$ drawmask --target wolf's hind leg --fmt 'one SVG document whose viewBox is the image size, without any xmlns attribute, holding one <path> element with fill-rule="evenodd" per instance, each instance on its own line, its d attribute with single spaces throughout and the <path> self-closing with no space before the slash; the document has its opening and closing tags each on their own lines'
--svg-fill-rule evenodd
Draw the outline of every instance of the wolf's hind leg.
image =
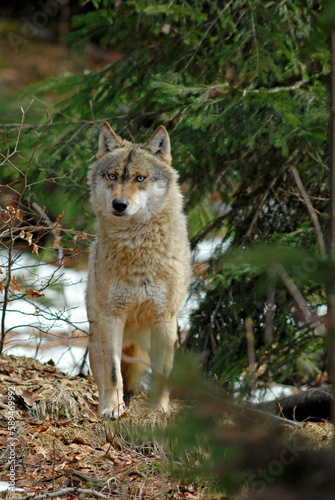
<svg viewBox="0 0 335 500">
<path fill-rule="evenodd" d="M 140 381 L 142 376 L 145 372 L 149 365 L 148 355 L 139 347 L 133 344 L 123 349 L 122 354 L 121 370 L 123 379 L 124 400 L 126 404 L 129 404 L 131 397 L 138 392 Z"/>
<path fill-rule="evenodd" d="M 150 355 L 150 359 L 152 370 L 152 379 L 151 398 L 153 401 L 153 406 L 154 410 L 158 410 L 166 412 L 168 411 L 169 398 L 168 379 L 173 366 L 174 352 L 174 346 L 177 339 L 177 325 L 176 316 L 161 322 L 152 327 Z"/>
</svg>

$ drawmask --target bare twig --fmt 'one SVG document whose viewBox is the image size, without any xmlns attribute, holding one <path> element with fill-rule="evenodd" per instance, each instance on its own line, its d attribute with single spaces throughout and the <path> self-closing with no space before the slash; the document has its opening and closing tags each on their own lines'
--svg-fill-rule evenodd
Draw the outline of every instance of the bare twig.
<svg viewBox="0 0 335 500">
<path fill-rule="evenodd" d="M 277 271 L 287 289 L 291 295 L 294 299 L 306 322 L 310 324 L 316 331 L 320 336 L 325 337 L 325 327 L 320 322 L 318 318 L 310 312 L 307 302 L 294 282 L 287 273 L 282 265 L 277 265 Z"/>
<path fill-rule="evenodd" d="M 245 236 L 243 240 L 244 242 L 250 238 L 252 234 L 253 230 L 263 206 L 270 192 L 270 191 L 274 184 L 277 179 L 277 177 L 271 182 L 271 186 L 267 188 L 260 201 L 259 202 L 253 217 L 251 223 Z"/>
<path fill-rule="evenodd" d="M 0 229 L 1 233 L 0 250 L 4 249 L 6 254 L 1 253 L 1 264 L 6 270 L 6 279 L 2 279 L 0 284 L 3 291 L 0 310 L 2 314 L 0 321 L 0 353 L 4 351 L 5 342 L 5 337 L 10 330 L 16 329 L 22 326 L 17 322 L 6 330 L 6 313 L 14 314 L 18 312 L 28 318 L 25 327 L 31 327 L 35 331 L 47 334 L 58 326 L 58 322 L 66 323 L 68 331 L 68 346 L 74 329 L 87 333 L 80 325 L 71 321 L 70 312 L 72 308 L 68 307 L 64 292 L 66 283 L 61 280 L 61 276 L 57 277 L 55 273 L 61 274 L 64 269 L 64 249 L 61 243 L 61 236 L 72 238 L 76 241 L 88 237 L 81 232 L 61 227 L 59 219 L 55 222 L 51 221 L 45 210 L 35 202 L 27 206 L 23 201 L 32 187 L 47 180 L 45 179 L 30 183 L 29 174 L 35 154 L 42 138 L 51 124 L 50 121 L 40 126 L 44 128 L 36 133 L 37 139 L 23 170 L 15 166 L 16 156 L 24 149 L 22 145 L 22 130 L 27 127 L 25 123 L 26 114 L 32 102 L 26 109 L 22 109 L 22 118 L 21 123 L 16 125 L 17 131 L 14 139 L 8 137 L 5 129 L 6 140 L 9 145 L 8 150 L 0 152 L 0 165 L 8 165 L 19 179 L 19 182 L 13 181 L 12 185 L 5 185 L 0 187 L 10 192 L 11 200 L 8 204 L 9 206 L 2 209 Z M 37 242 L 46 233 L 52 234 L 55 241 L 54 248 L 57 253 L 55 261 L 58 268 L 55 272 L 51 271 L 49 278 L 38 276 L 34 268 L 43 266 L 43 262 L 35 263 L 31 265 L 24 264 L 24 272 L 22 277 L 23 287 L 22 293 L 16 285 L 13 276 L 17 277 L 16 273 L 22 273 L 23 264 L 14 265 L 19 257 L 15 252 L 15 245 L 18 240 L 27 242 L 32 247 L 33 251 L 37 256 L 38 251 Z M 55 310 L 42 303 L 36 301 L 44 290 L 60 281 L 65 306 L 64 310 Z M 28 311 L 10 306 L 20 299 L 25 300 L 31 307 Z M 50 180 L 65 178 L 55 173 L 55 177 Z M 34 223 L 37 214 L 39 219 L 38 223 Z"/>
<path fill-rule="evenodd" d="M 59 227 L 56 231 L 57 226 L 60 226 L 59 223 L 54 224 L 50 219 L 44 210 L 35 202 L 33 202 L 32 205 L 40 215 L 45 222 L 46 222 L 47 226 L 52 234 L 58 247 L 58 261 L 59 265 L 63 270 L 64 264 L 64 255 L 63 248 L 59 241 L 60 237 L 60 231 Z"/>
<path fill-rule="evenodd" d="M 87 362 L 88 352 L 88 345 L 85 350 L 79 370 L 79 374 L 82 375 L 86 374 L 84 369 Z"/>
<path fill-rule="evenodd" d="M 274 321 L 275 307 L 275 273 L 271 267 L 268 272 L 269 278 L 269 286 L 267 291 L 266 308 L 265 320 L 264 337 L 265 342 L 268 343 L 271 341 L 273 334 Z"/>
<path fill-rule="evenodd" d="M 62 488 L 55 492 L 48 492 L 38 495 L 34 496 L 36 495 L 34 493 L 23 497 L 20 497 L 20 500 L 30 500 L 34 499 L 35 500 L 39 500 L 47 498 L 53 498 L 55 497 L 67 495 L 69 493 L 77 491 L 77 488 L 73 487 L 68 487 L 70 488 Z M 84 490 L 87 491 L 91 491 L 89 490 Z"/>
<path fill-rule="evenodd" d="M 23 422 L 17 429 L 14 436 L 13 437 L 10 442 L 7 446 L 3 453 L 1 454 L 0 459 L 1 460 L 3 459 L 9 450 L 12 444 L 15 440 L 21 429 L 25 424 L 25 422 Z"/>
<path fill-rule="evenodd" d="M 278 424 L 283 425 L 288 425 L 296 427 L 301 427 L 301 423 L 290 420 L 274 415 L 268 413 L 257 409 L 253 405 L 247 404 L 240 404 L 221 398 L 213 398 L 209 396 L 209 397 L 202 399 L 203 411 L 207 414 L 215 415 L 216 414 L 227 414 L 238 419 L 248 420 L 249 422 L 253 422 L 257 421 L 263 424 L 274 425 L 278 429 Z"/>
<path fill-rule="evenodd" d="M 17 153 L 19 141 L 20 141 L 21 132 L 24 127 L 25 116 L 27 111 L 28 111 L 34 100 L 33 98 L 32 100 L 29 104 L 25 110 L 21 107 L 22 115 L 21 122 L 17 124 L 15 124 L 15 128 L 18 128 L 18 132 L 16 140 L 13 151 L 7 155 L 7 156 L 2 153 L 0 153 L 0 155 L 3 159 L 2 163 L 0 163 L 0 167 L 1 166 L 5 163 L 13 156 Z M 21 173 L 23 176 L 23 173 L 16 166 L 15 169 Z M 3 125 L 4 128 L 7 125 Z"/>
<path fill-rule="evenodd" d="M 6 334 L 6 329 L 5 325 L 6 313 L 9 301 L 9 290 L 11 285 L 12 267 L 13 262 L 12 261 L 12 255 L 14 242 L 11 221 L 11 219 L 9 223 L 11 228 L 9 228 L 10 234 L 10 238 L 8 254 L 8 263 L 7 280 L 5 284 L 4 291 L 4 299 L 2 308 L 1 331 L 0 350 L 0 354 L 2 353 Z"/>
<path fill-rule="evenodd" d="M 55 437 L 53 440 L 53 456 L 52 471 L 52 475 L 53 491 L 55 491 L 55 466 L 56 460 L 55 443 Z"/>
<path fill-rule="evenodd" d="M 317 239 L 319 250 L 321 255 L 324 256 L 326 255 L 326 248 L 320 225 L 316 211 L 315 211 L 308 195 L 305 189 L 298 171 L 294 166 L 291 170 L 297 186 L 299 191 L 301 194 L 306 205 L 312 221 L 315 231 Z"/>
<path fill-rule="evenodd" d="M 252 30 L 253 35 L 255 44 L 257 59 L 257 64 L 255 77 L 259 76 L 258 75 L 259 67 L 259 50 L 257 37 L 255 23 L 253 11 L 254 10 L 252 6 L 250 0 L 249 3 L 249 7 L 251 16 Z"/>
<path fill-rule="evenodd" d="M 309 82 L 304 79 L 290 86 L 282 86 L 271 88 L 261 88 L 257 89 L 250 87 L 248 87 L 242 90 L 243 97 L 251 94 L 273 94 L 285 92 L 291 92 L 297 90 L 307 83 Z M 206 91 L 209 95 L 213 95 L 213 91 L 217 91 L 218 94 L 224 94 L 230 86 L 228 82 L 226 83 L 204 87 L 203 88 L 199 86 L 199 92 L 202 90 Z"/>
<path fill-rule="evenodd" d="M 293 153 L 282 166 L 278 174 L 274 177 L 266 190 L 263 195 L 257 206 L 253 217 L 247 232 L 242 241 L 242 245 L 251 237 L 254 227 L 256 223 L 261 212 L 263 206 L 270 193 L 274 187 L 277 181 L 286 169 L 288 165 L 290 165 L 293 159 L 296 155 L 298 151 L 294 151 Z"/>
<path fill-rule="evenodd" d="M 93 489 L 87 489 L 75 487 L 70 487 L 66 488 L 62 488 L 56 491 L 52 492 L 46 492 L 42 494 L 38 495 L 33 494 L 22 497 L 20 497 L 20 500 L 40 500 L 48 498 L 53 498 L 68 495 L 68 493 L 78 493 L 85 494 L 86 499 L 88 495 L 92 495 L 97 498 L 108 499 L 108 496 L 101 493 Z"/>
<path fill-rule="evenodd" d="M 56 156 L 71 143 L 74 139 L 87 124 L 85 123 L 83 124 L 81 124 L 69 138 L 69 139 L 62 144 L 51 156 L 51 158 L 54 158 Z M 96 125 L 95 121 L 94 124 Z"/>
<path fill-rule="evenodd" d="M 65 471 L 66 476 L 70 477 L 70 479 L 76 479 L 82 481 L 88 482 L 95 485 L 99 487 L 104 487 L 106 486 L 106 482 L 96 478 L 87 475 L 83 473 L 72 468 L 70 468 Z"/>
<path fill-rule="evenodd" d="M 256 393 L 256 362 L 255 343 L 255 339 L 253 329 L 253 323 L 252 318 L 248 317 L 245 321 L 246 332 L 247 344 L 247 349 L 249 369 L 251 389 L 251 397 L 253 401 Z"/>
<path fill-rule="evenodd" d="M 93 489 L 89 489 L 77 488 L 76 492 L 77 491 L 79 493 L 85 494 L 85 496 L 88 494 L 90 494 L 96 497 L 97 498 L 107 499 L 108 497 L 108 496 L 97 491 Z"/>
<path fill-rule="evenodd" d="M 248 94 L 257 94 L 261 93 L 266 94 L 273 94 L 283 92 L 290 92 L 298 89 L 308 82 L 307 80 L 302 80 L 291 86 L 276 87 L 268 89 L 261 89 L 263 88 L 258 89 L 254 89 L 250 88 L 244 89 L 243 93 L 243 97 L 244 96 Z"/>
<path fill-rule="evenodd" d="M 185 67 L 185 72 L 189 65 L 191 64 L 200 48 L 201 45 L 208 35 L 209 32 L 213 26 L 216 22 L 216 18 L 212 23 L 210 23 L 205 33 L 204 33 L 202 38 L 198 44 L 196 44 L 196 47 L 191 57 L 187 63 Z"/>
<path fill-rule="evenodd" d="M 223 222 L 226 218 L 228 214 L 224 214 L 224 215 L 217 217 L 214 221 L 207 225 L 205 229 L 194 236 L 191 240 L 191 249 L 194 250 L 199 242 L 203 240 L 207 235 L 209 233 L 213 230 L 217 229 L 222 226 Z"/>
</svg>

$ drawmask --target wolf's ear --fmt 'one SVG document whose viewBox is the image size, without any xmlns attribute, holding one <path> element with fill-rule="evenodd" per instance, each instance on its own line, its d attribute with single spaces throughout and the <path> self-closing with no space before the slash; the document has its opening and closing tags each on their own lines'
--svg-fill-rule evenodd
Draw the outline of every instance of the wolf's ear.
<svg viewBox="0 0 335 500">
<path fill-rule="evenodd" d="M 164 126 L 160 125 L 155 131 L 149 140 L 145 144 L 143 147 L 154 155 L 160 156 L 161 158 L 169 163 L 171 162 L 171 154 L 170 139 L 167 131 Z"/>
<path fill-rule="evenodd" d="M 98 158 L 109 152 L 112 152 L 115 148 L 119 148 L 124 146 L 122 139 L 115 133 L 107 122 L 105 122 L 102 127 L 100 132 L 99 139 L 99 147 L 97 157 Z"/>
</svg>

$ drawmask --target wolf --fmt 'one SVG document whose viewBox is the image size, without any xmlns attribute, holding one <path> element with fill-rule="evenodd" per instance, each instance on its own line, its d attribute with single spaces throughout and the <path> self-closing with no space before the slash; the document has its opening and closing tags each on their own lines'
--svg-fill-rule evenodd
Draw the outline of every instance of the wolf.
<svg viewBox="0 0 335 500">
<path fill-rule="evenodd" d="M 99 391 L 99 414 L 106 418 L 118 418 L 125 410 L 125 405 L 137 389 L 142 374 L 150 365 L 153 377 L 150 398 L 153 402 L 153 409 L 168 412 L 169 392 L 167 380 L 173 366 L 174 346 L 177 339 L 177 313 L 186 295 L 191 273 L 190 252 L 186 217 L 183 211 L 183 198 L 178 181 L 178 173 L 172 166 L 170 139 L 167 130 L 160 125 L 145 144 L 133 143 L 123 139 L 114 132 L 108 123 L 104 123 L 100 131 L 98 151 L 95 162 L 89 167 L 90 200 L 97 219 L 96 236 L 90 251 L 86 300 L 89 329 L 89 356 L 91 369 Z"/>
</svg>

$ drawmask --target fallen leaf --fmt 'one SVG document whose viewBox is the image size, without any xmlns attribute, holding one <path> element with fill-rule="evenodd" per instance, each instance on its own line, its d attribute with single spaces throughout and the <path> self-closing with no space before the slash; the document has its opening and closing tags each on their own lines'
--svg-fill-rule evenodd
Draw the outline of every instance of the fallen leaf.
<svg viewBox="0 0 335 500">
<path fill-rule="evenodd" d="M 28 443 L 28 439 L 24 436 L 22 435 L 18 435 L 20 436 L 17 436 L 16 440 L 16 444 L 21 445 L 26 445 Z"/>
<path fill-rule="evenodd" d="M 34 393 L 30 391 L 19 387 L 19 388 L 16 389 L 16 394 L 20 396 L 28 406 L 32 406 L 36 403 L 36 399 L 32 396 L 34 396 Z"/>
</svg>

